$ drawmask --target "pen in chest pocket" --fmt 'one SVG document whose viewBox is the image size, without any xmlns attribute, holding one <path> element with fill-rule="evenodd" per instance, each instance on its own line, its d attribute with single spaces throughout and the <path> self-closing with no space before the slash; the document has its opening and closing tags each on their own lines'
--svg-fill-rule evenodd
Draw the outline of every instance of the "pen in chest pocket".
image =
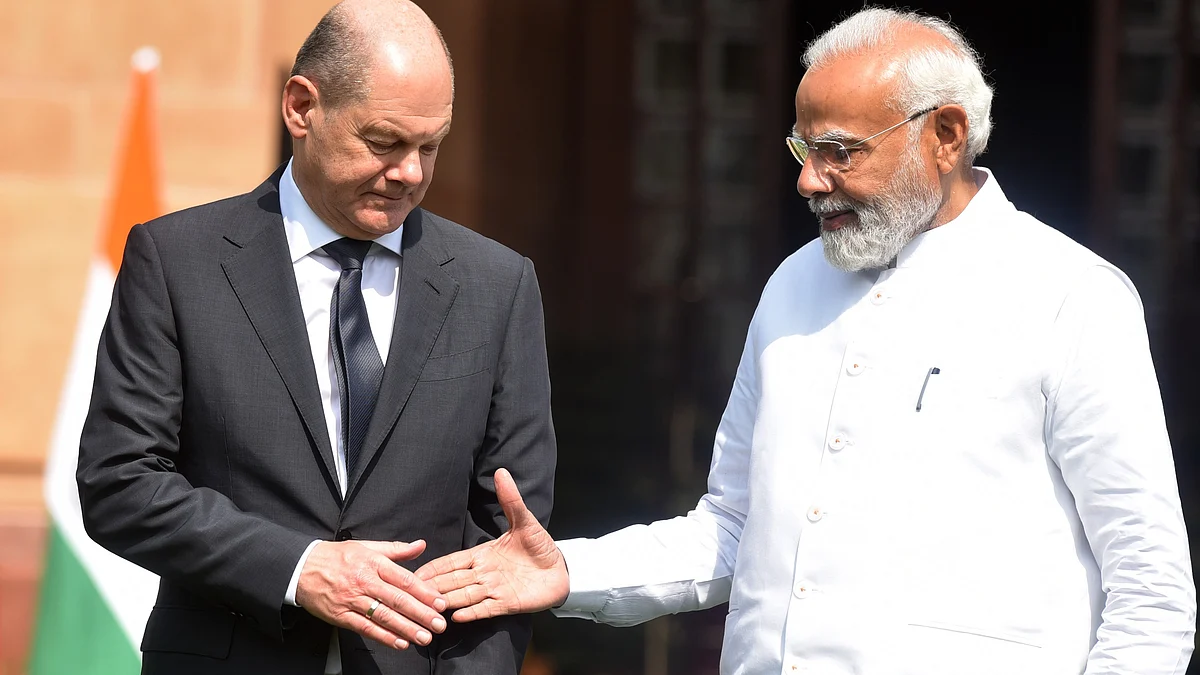
<svg viewBox="0 0 1200 675">
<path fill-rule="evenodd" d="M 920 412 L 922 408 L 923 399 L 931 377 L 933 375 L 941 374 L 940 368 L 935 366 L 930 368 L 927 372 L 922 385 L 916 405 L 916 412 Z"/>
</svg>

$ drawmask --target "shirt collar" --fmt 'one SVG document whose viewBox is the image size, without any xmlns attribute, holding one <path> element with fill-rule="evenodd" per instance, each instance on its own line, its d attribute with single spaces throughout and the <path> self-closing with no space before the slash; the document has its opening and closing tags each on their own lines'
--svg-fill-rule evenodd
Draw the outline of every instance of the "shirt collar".
<svg viewBox="0 0 1200 675">
<path fill-rule="evenodd" d="M 975 239 L 980 226 L 994 219 L 998 213 L 1015 208 L 1007 198 L 990 170 L 980 167 L 971 169 L 979 189 L 962 212 L 954 219 L 940 226 L 921 233 L 901 251 L 897 258 L 895 266 L 901 268 L 914 266 L 943 256 L 958 257 L 962 254 L 956 250 Z"/>
<path fill-rule="evenodd" d="M 317 216 L 299 190 L 292 173 L 292 163 L 290 160 L 281 178 L 279 187 L 280 207 L 292 262 L 296 262 L 312 253 L 316 250 L 342 237 Z M 402 254 L 403 225 L 392 232 L 379 237 L 373 242 L 398 255 Z"/>
</svg>

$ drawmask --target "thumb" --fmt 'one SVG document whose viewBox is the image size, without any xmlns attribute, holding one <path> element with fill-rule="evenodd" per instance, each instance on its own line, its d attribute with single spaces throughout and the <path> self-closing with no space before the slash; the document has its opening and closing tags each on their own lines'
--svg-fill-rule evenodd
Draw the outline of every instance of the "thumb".
<svg viewBox="0 0 1200 675">
<path fill-rule="evenodd" d="M 510 473 L 506 469 L 500 468 L 495 474 L 494 479 L 497 498 L 509 523 L 510 530 L 518 530 L 529 526 L 536 521 L 524 503 L 516 484 Z"/>
<path fill-rule="evenodd" d="M 412 542 L 386 541 L 360 541 L 356 542 L 371 550 L 382 554 L 394 562 L 411 560 L 421 555 L 426 547 L 426 542 L 422 540 L 416 540 Z"/>
</svg>

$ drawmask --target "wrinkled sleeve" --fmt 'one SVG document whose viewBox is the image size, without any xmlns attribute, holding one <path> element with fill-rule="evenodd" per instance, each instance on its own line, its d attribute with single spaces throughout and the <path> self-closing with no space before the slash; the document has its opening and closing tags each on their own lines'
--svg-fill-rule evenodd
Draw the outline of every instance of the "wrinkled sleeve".
<svg viewBox="0 0 1200 675">
<path fill-rule="evenodd" d="M 1196 607 L 1188 543 L 1179 497 L 1175 469 L 1140 301 L 1130 281 L 1115 268 L 1097 265 L 1082 275 L 1063 302 L 1051 336 L 1058 355 L 1057 384 L 1049 391 L 1046 435 L 1049 451 L 1074 497 L 1080 520 L 1099 568 L 1105 600 L 1100 623 L 1085 675 L 1184 675 L 1193 647 Z"/>
</svg>

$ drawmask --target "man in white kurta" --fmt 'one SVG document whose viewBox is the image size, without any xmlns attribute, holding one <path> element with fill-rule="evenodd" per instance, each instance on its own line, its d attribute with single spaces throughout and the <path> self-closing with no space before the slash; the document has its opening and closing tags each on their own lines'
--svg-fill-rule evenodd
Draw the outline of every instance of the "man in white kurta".
<svg viewBox="0 0 1200 675">
<path fill-rule="evenodd" d="M 819 240 L 787 258 L 768 283 L 753 320 L 727 408 L 717 432 L 708 492 L 689 516 L 626 529 L 599 539 L 558 542 L 570 573 L 570 596 L 556 613 L 621 625 L 729 601 L 722 673 L 876 673 L 926 675 L 1081 673 L 1092 652 L 1088 673 L 1135 672 L 1110 665 L 1137 662 L 1141 673 L 1183 673 L 1192 647 L 1194 591 L 1172 460 L 1138 296 L 1122 272 L 1009 203 L 994 177 L 980 169 L 981 188 L 958 219 L 918 236 L 887 270 L 850 274 L 826 265 Z"/>
<path fill-rule="evenodd" d="M 819 38 L 805 55 L 809 70 L 797 93 L 797 122 L 787 142 L 802 167 L 797 186 L 821 221 L 821 236 L 780 265 L 763 291 L 716 437 L 707 493 L 687 516 L 625 529 L 594 540 L 552 541 L 522 505 L 509 476 L 497 473 L 497 491 L 512 528 L 500 541 L 429 564 L 417 573 L 446 593 L 456 621 L 554 607 L 556 614 L 622 625 L 729 602 L 720 670 L 726 675 L 1116 675 L 1183 675 L 1191 655 L 1196 615 L 1195 590 L 1172 458 L 1139 295 L 1122 271 L 1009 203 L 996 177 L 971 162 L 987 143 L 991 95 L 972 50 L 952 27 L 917 15 L 866 9 Z"/>
</svg>

